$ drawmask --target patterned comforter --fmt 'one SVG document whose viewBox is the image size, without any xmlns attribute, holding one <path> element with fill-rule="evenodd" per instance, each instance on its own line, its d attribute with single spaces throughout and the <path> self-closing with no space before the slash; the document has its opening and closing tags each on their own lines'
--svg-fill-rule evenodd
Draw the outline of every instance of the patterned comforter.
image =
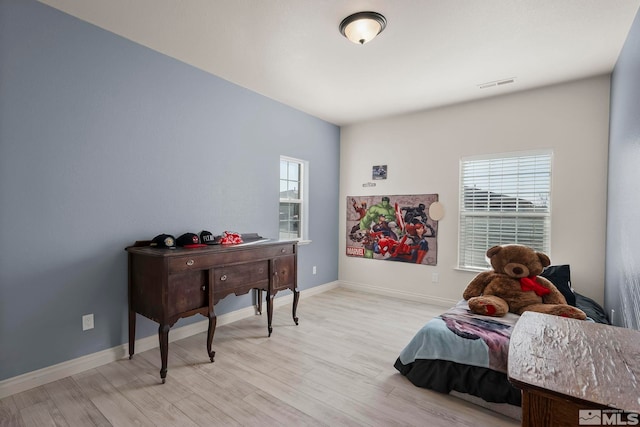
<svg viewBox="0 0 640 427">
<path fill-rule="evenodd" d="M 402 351 L 394 364 L 395 368 L 404 375 L 415 385 L 449 394 L 452 390 L 479 397 L 488 402 L 505 403 L 521 406 L 521 392 L 509 383 L 507 373 L 509 340 L 513 327 L 520 316 L 508 312 L 504 317 L 490 317 L 470 313 L 466 300 L 461 300 L 457 305 L 427 322 Z M 594 301 L 575 292 L 576 298 L 576 306 L 587 313 L 587 320 L 608 324 L 608 319 L 602 307 Z"/>
<path fill-rule="evenodd" d="M 500 318 L 478 315 L 470 312 L 466 301 L 462 300 L 454 307 L 427 322 L 424 326 L 401 352 L 394 366 L 417 386 L 433 389 L 447 394 L 452 390 L 477 396 L 489 402 L 508 403 L 520 406 L 521 399 L 520 392 L 508 383 L 507 370 L 509 340 L 512 329 L 520 316 L 510 313 Z"/>
<path fill-rule="evenodd" d="M 487 368 L 500 372 L 507 373 L 507 367 L 509 340 L 513 327 L 520 316 L 510 313 L 500 318 L 478 315 L 470 312 L 466 301 L 461 301 L 454 307 L 429 321 L 415 336 L 400 354 L 399 359 L 405 366 L 417 359 L 431 359 L 446 360 L 468 365 Z"/>
</svg>

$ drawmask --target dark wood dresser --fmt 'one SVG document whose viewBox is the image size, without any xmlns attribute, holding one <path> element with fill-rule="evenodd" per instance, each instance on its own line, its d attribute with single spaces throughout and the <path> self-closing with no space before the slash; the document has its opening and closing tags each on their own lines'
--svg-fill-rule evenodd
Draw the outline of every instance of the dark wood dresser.
<svg viewBox="0 0 640 427">
<path fill-rule="evenodd" d="M 255 289 L 257 311 L 261 313 L 262 290 L 266 292 L 268 327 L 269 337 L 272 332 L 273 299 L 278 291 L 286 289 L 293 291 L 293 321 L 298 324 L 296 313 L 299 296 L 297 288 L 297 242 L 268 241 L 244 245 L 213 245 L 205 248 L 183 249 L 160 249 L 147 246 L 133 246 L 126 248 L 128 255 L 129 348 L 129 359 L 135 354 L 136 312 L 160 324 L 158 331 L 162 365 L 160 373 L 163 384 L 167 375 L 168 332 L 178 319 L 200 314 L 208 318 L 207 352 L 212 363 L 216 352 L 211 349 L 216 325 L 215 303 L 230 294 L 241 295 Z"/>
<path fill-rule="evenodd" d="M 510 340 L 508 368 L 508 375 L 511 382 L 522 391 L 522 426 L 546 426 L 613 425 L 639 425 L 640 399 L 640 331 L 532 312 L 524 312 L 514 328 Z"/>
</svg>

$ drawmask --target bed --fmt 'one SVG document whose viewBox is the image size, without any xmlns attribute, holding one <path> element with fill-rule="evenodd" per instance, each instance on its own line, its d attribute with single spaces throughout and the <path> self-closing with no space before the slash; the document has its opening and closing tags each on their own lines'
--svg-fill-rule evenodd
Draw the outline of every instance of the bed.
<svg viewBox="0 0 640 427">
<path fill-rule="evenodd" d="M 415 385 L 444 393 L 448 393 L 515 418 L 519 417 L 521 402 L 521 391 L 510 384 L 507 377 L 507 368 L 509 340 L 513 327 L 520 316 L 510 313 L 503 317 L 490 317 L 470 313 L 466 300 L 461 300 L 453 307 L 427 322 L 416 334 L 400 354 L 395 363 L 395 368 Z M 570 281 L 570 269 L 568 265 L 547 267 L 541 275 L 552 281 L 565 296 L 568 303 L 582 309 L 588 316 L 587 320 L 608 324 L 609 320 L 601 306 L 594 301 L 574 291 Z"/>
</svg>

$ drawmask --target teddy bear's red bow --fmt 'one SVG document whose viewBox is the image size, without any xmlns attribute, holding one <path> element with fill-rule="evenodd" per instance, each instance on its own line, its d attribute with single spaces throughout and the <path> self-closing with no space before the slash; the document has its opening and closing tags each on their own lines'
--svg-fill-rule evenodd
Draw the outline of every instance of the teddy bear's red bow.
<svg viewBox="0 0 640 427">
<path fill-rule="evenodd" d="M 547 288 L 539 284 L 536 280 L 536 276 L 526 277 L 520 278 L 521 289 L 524 291 L 534 291 L 538 296 L 542 296 L 550 293 L 551 291 Z"/>
</svg>

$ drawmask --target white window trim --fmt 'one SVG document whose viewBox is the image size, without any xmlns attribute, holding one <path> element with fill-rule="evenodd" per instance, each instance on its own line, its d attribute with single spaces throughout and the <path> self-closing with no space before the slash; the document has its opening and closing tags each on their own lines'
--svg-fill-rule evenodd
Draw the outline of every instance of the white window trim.
<svg viewBox="0 0 640 427">
<path fill-rule="evenodd" d="M 533 150 L 517 152 L 510 152 L 461 157 L 459 165 L 459 182 L 458 189 L 459 193 L 458 228 L 458 241 L 457 262 L 455 270 L 477 272 L 486 270 L 491 267 L 482 268 L 478 267 L 461 265 L 462 239 L 463 223 L 462 225 L 463 215 L 463 163 L 471 161 L 478 161 L 496 159 L 505 159 L 518 157 L 539 156 L 549 156 L 550 175 L 549 190 L 549 209 L 546 214 L 534 213 L 529 214 L 525 213 L 519 213 L 518 216 L 537 216 L 544 215 L 548 221 L 548 227 L 546 239 L 546 243 L 547 247 L 543 249 L 546 254 L 550 256 L 551 236 L 551 203 L 553 191 L 552 186 L 553 163 L 554 159 L 553 152 L 550 148 L 543 150 Z M 477 215 L 488 216 L 503 216 L 499 213 L 495 213 L 485 212 Z M 467 213 L 465 217 L 474 215 L 474 213 Z"/>
<path fill-rule="evenodd" d="M 299 241 L 297 242 L 301 245 L 312 243 L 309 236 L 309 217 L 308 213 L 309 199 L 309 161 L 304 160 L 297 158 L 281 155 L 279 160 L 282 161 L 294 162 L 299 164 L 301 168 L 301 174 L 302 185 L 300 189 L 300 199 L 288 199 L 280 198 L 278 203 L 296 202 L 300 202 L 300 215 L 302 219 L 300 223 L 301 231 L 301 237 L 292 240 Z"/>
</svg>

